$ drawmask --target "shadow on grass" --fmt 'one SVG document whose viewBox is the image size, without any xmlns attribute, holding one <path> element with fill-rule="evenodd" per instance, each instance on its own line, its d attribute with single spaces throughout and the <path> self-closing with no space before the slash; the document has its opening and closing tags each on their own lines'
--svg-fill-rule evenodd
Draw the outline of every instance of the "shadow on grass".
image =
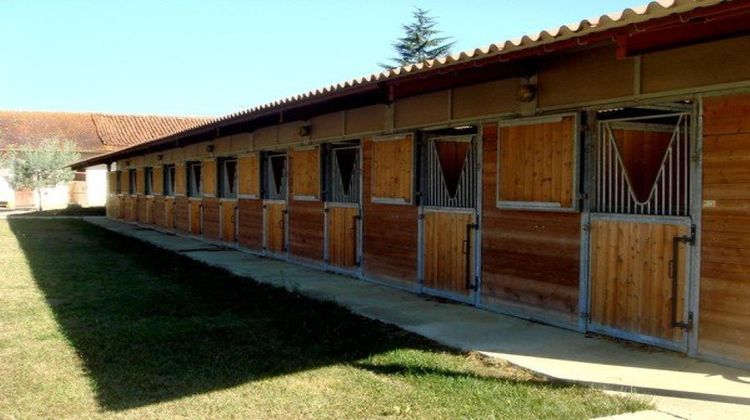
<svg viewBox="0 0 750 420">
<path fill-rule="evenodd" d="M 444 350 L 431 342 L 393 327 L 357 316 L 334 304 L 315 301 L 293 293 L 263 285 L 194 262 L 185 257 L 164 251 L 77 220 L 49 221 L 13 219 L 8 222 L 22 247 L 38 287 L 42 290 L 60 326 L 82 359 L 90 377 L 94 380 L 100 405 L 108 410 L 120 410 L 229 387 L 251 381 L 334 364 L 349 363 L 397 348 Z"/>
</svg>

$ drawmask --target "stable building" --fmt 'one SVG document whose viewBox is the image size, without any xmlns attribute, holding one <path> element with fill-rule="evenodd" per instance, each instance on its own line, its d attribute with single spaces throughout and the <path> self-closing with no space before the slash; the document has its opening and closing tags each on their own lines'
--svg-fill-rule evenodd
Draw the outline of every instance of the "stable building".
<svg viewBox="0 0 750 420">
<path fill-rule="evenodd" d="M 108 216 L 262 254 L 579 331 L 588 331 L 663 347 L 710 360 L 750 367 L 750 54 L 750 1 L 666 0 L 512 41 L 378 74 L 245 111 L 148 142 L 80 162 L 77 169 L 105 163 L 109 168 Z"/>
</svg>

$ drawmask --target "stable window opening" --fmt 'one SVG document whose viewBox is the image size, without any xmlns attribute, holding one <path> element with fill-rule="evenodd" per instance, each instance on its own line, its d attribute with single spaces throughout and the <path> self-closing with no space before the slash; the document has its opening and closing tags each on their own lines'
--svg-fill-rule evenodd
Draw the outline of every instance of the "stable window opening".
<svg viewBox="0 0 750 420">
<path fill-rule="evenodd" d="M 218 187 L 219 197 L 224 198 L 237 198 L 237 158 L 223 158 L 218 160 L 219 176 Z"/>
<path fill-rule="evenodd" d="M 151 167 L 147 167 L 145 168 L 144 169 L 144 194 L 147 195 L 153 195 L 153 168 Z"/>
<path fill-rule="evenodd" d="M 137 173 L 136 169 L 130 169 L 129 172 L 129 195 L 133 195 L 137 194 Z"/>
<path fill-rule="evenodd" d="M 201 174 L 202 166 L 200 162 L 189 162 L 187 165 L 187 170 L 188 190 L 187 192 L 189 197 L 200 197 L 202 194 L 202 185 Z"/>
<path fill-rule="evenodd" d="M 171 164 L 172 165 L 164 165 L 163 170 L 164 175 L 163 182 L 163 190 L 165 196 L 175 196 L 176 184 L 175 175 L 176 171 L 175 169 L 175 165 Z"/>
</svg>

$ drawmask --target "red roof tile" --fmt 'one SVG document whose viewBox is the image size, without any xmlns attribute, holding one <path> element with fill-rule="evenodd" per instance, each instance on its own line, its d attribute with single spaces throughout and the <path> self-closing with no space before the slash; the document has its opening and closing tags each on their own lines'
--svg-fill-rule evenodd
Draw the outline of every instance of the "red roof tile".
<svg viewBox="0 0 750 420">
<path fill-rule="evenodd" d="M 47 139 L 70 140 L 76 143 L 80 152 L 92 152 L 110 150 L 102 144 L 92 120 L 90 113 L 34 112 L 0 111 L 0 150 L 16 149 L 25 146 L 31 146 Z"/>
<path fill-rule="evenodd" d="M 16 149 L 25 146 L 32 146 L 46 139 L 70 140 L 78 144 L 78 152 L 100 152 L 111 151 L 151 140 L 209 122 L 211 118 L 134 115 L 122 115 L 56 112 L 0 111 L 0 150 Z"/>
<path fill-rule="evenodd" d="M 129 115 L 92 114 L 93 120 L 100 138 L 104 145 L 122 147 L 144 142 L 210 122 L 211 118 L 191 117 L 176 117 Z"/>
</svg>

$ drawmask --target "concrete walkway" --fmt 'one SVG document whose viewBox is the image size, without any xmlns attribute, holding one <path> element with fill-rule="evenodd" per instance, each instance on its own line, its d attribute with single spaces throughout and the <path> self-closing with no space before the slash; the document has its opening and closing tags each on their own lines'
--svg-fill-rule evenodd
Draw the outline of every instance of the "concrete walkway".
<svg viewBox="0 0 750 420">
<path fill-rule="evenodd" d="M 674 353 L 599 337 L 595 337 L 502 315 L 458 304 L 442 303 L 411 293 L 309 268 L 295 264 L 256 256 L 232 249 L 216 247 L 200 240 L 179 236 L 104 218 L 85 218 L 91 223 L 187 256 L 193 259 L 257 281 L 296 290 L 310 297 L 334 301 L 358 314 L 393 324 L 446 345 L 466 351 L 478 351 L 490 356 L 499 358 L 552 379 L 589 385 L 615 392 L 630 392 L 652 396 L 659 413 L 685 418 L 750 418 L 750 372 L 692 359 Z"/>
</svg>

